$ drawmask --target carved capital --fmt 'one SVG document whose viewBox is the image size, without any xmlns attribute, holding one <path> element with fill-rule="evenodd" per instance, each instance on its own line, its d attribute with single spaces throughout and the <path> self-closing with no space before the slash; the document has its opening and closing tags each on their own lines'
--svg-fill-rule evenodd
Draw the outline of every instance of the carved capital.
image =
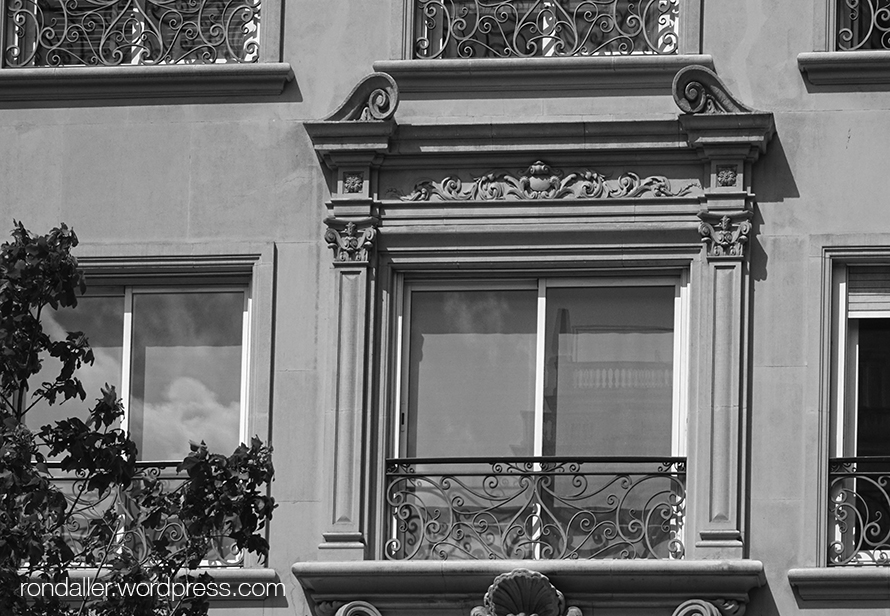
<svg viewBox="0 0 890 616">
<path fill-rule="evenodd" d="M 682 68 L 675 76 L 672 89 L 674 99 L 679 108 L 685 113 L 692 114 L 757 113 L 753 109 L 743 104 L 734 97 L 715 73 L 704 66 L 693 65 Z"/>
<path fill-rule="evenodd" d="M 705 246 L 709 258 L 740 258 L 744 256 L 744 250 L 749 238 L 752 226 L 749 220 L 752 212 L 746 211 L 729 214 L 712 214 L 702 210 L 698 215 L 701 220 L 699 227 L 702 242 Z"/>
<path fill-rule="evenodd" d="M 363 601 L 352 601 L 340 607 L 334 616 L 381 616 L 380 611 L 370 603 Z"/>
<path fill-rule="evenodd" d="M 353 89 L 344 102 L 329 116 L 324 120 L 329 121 L 385 121 L 391 119 L 394 115 L 399 103 L 398 86 L 391 76 L 385 73 L 371 73 L 362 79 Z"/>
<path fill-rule="evenodd" d="M 745 611 L 746 604 L 735 600 L 719 599 L 708 601 L 700 599 L 691 599 L 679 605 L 674 611 L 672 616 L 743 616 Z"/>
<path fill-rule="evenodd" d="M 354 221 L 335 218 L 330 218 L 325 221 L 328 227 L 324 236 L 325 240 L 334 253 L 334 262 L 351 262 L 355 263 L 368 262 L 373 249 L 376 236 L 375 218 L 366 218 Z"/>
<path fill-rule="evenodd" d="M 517 569 L 497 576 L 484 596 L 483 605 L 473 608 L 470 616 L 511 616 L 515 615 L 544 616 L 582 616 L 581 610 L 575 606 L 566 608 L 563 594 L 550 583 L 548 578 L 539 572 L 522 569 Z"/>
</svg>

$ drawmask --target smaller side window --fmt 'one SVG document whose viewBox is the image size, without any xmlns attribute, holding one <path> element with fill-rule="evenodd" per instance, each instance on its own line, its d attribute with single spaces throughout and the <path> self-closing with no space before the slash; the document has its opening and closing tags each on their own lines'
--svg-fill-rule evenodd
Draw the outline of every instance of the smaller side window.
<svg viewBox="0 0 890 616">
<path fill-rule="evenodd" d="M 890 267 L 880 266 L 839 267 L 836 271 L 836 299 L 835 388 L 832 429 L 832 455 L 829 471 L 829 565 L 890 564 Z"/>
</svg>

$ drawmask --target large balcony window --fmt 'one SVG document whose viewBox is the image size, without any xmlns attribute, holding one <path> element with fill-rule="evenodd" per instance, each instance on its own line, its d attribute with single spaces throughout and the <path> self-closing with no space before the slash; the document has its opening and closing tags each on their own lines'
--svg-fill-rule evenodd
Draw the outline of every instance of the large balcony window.
<svg viewBox="0 0 890 616">
<path fill-rule="evenodd" d="M 398 413 L 394 437 L 398 456 L 387 460 L 385 499 L 391 524 L 383 549 L 387 558 L 680 558 L 683 554 L 683 520 L 685 512 L 685 415 L 684 411 L 685 285 L 671 278 L 546 279 L 481 284 L 411 284 L 406 287 L 402 321 Z"/>
<path fill-rule="evenodd" d="M 259 55 L 260 0 L 4 0 L 4 35 L 2 67 L 108 66 L 171 64 L 200 64 L 257 62 Z"/>
<path fill-rule="evenodd" d="M 679 40 L 678 28 L 680 0 L 645 0 L 638 2 L 627 0 L 414 0 L 414 17 L 413 53 L 415 58 L 463 58 L 540 57 L 646 54 L 674 54 L 678 52 Z"/>
</svg>

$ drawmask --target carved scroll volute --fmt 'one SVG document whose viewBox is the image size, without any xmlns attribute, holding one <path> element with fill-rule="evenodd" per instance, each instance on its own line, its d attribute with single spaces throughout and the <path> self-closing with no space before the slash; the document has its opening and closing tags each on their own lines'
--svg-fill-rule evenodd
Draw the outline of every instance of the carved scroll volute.
<svg viewBox="0 0 890 616">
<path fill-rule="evenodd" d="M 374 246 L 377 233 L 374 225 L 377 221 L 373 218 L 365 218 L 353 221 L 334 218 L 330 218 L 325 221 L 328 226 L 324 236 L 328 246 L 332 249 L 335 263 L 348 263 L 352 264 L 369 262 Z"/>
<path fill-rule="evenodd" d="M 381 616 L 380 611 L 370 603 L 363 601 L 353 601 L 341 606 L 336 612 L 335 616 Z"/>
<path fill-rule="evenodd" d="M 495 578 L 484 597 L 482 606 L 475 607 L 471 612 L 471 616 L 582 616 L 581 610 L 575 606 L 566 608 L 564 596 L 550 582 L 548 578 L 539 572 L 522 569 L 516 569 L 510 572 L 502 574 Z"/>
<path fill-rule="evenodd" d="M 709 601 L 698 599 L 693 599 L 680 604 L 674 611 L 672 616 L 743 616 L 745 612 L 746 604 L 734 600 L 718 599 L 713 601 Z"/>
<path fill-rule="evenodd" d="M 715 73 L 704 66 L 694 65 L 682 68 L 676 75 L 673 81 L 672 91 L 675 102 L 684 113 L 694 114 L 756 113 L 753 109 L 745 105 L 733 96 L 725 85 Z"/>
<path fill-rule="evenodd" d="M 398 86 L 391 76 L 385 73 L 371 73 L 362 79 L 353 89 L 344 102 L 331 114 L 324 121 L 367 121 L 376 122 L 390 120 L 394 115 L 398 106 L 399 100 Z"/>
<path fill-rule="evenodd" d="M 730 258 L 743 258 L 752 228 L 750 221 L 751 211 L 746 211 L 723 214 L 714 214 L 703 211 L 698 214 L 701 221 L 699 231 L 709 259 Z"/>
</svg>

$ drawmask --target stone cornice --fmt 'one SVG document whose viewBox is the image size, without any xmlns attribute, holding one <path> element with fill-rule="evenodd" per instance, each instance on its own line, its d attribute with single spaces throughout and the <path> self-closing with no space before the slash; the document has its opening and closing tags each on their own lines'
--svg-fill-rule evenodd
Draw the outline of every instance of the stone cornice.
<svg viewBox="0 0 890 616">
<path fill-rule="evenodd" d="M 85 67 L 4 69 L 0 71 L 0 102 L 25 101 L 108 100 L 158 99 L 192 97 L 199 99 L 217 99 L 221 97 L 247 97 L 254 98 L 281 94 L 287 82 L 293 79 L 293 72 L 289 63 L 255 63 L 248 64 L 171 65 L 151 66 Z"/>
<path fill-rule="evenodd" d="M 543 573 L 565 596 L 568 604 L 593 606 L 619 603 L 630 600 L 641 604 L 658 605 L 673 609 L 688 599 L 748 601 L 749 593 L 766 582 L 762 562 L 751 560 L 725 561 L 705 561 L 563 560 L 559 561 L 413 561 L 304 562 L 293 564 L 292 571 L 308 596 L 313 602 L 362 600 L 371 602 L 386 613 L 398 614 L 417 604 L 419 591 L 426 597 L 435 595 L 437 603 L 465 603 L 483 596 L 496 576 L 519 567 Z"/>
<path fill-rule="evenodd" d="M 883 567 L 836 567 L 832 568 L 796 568 L 788 571 L 789 582 L 797 591 L 803 601 L 830 601 L 844 606 L 851 601 L 859 603 L 870 602 L 880 602 L 884 607 L 890 598 L 890 569 Z"/>
<path fill-rule="evenodd" d="M 549 97 L 554 91 L 587 94 L 598 91 L 621 91 L 630 94 L 662 89 L 666 92 L 678 70 L 689 65 L 704 65 L 713 69 L 713 58 L 709 55 L 655 55 L 534 58 L 454 59 L 380 61 L 373 64 L 374 70 L 388 73 L 396 80 L 403 94 L 447 93 L 453 95 L 473 95 L 482 92 L 499 92 L 524 93 L 532 97 Z"/>
<path fill-rule="evenodd" d="M 800 53 L 797 57 L 798 67 L 810 83 L 817 85 L 870 85 L 890 83 L 890 52 L 882 50 L 870 50 L 868 51 L 815 52 Z"/>
</svg>

